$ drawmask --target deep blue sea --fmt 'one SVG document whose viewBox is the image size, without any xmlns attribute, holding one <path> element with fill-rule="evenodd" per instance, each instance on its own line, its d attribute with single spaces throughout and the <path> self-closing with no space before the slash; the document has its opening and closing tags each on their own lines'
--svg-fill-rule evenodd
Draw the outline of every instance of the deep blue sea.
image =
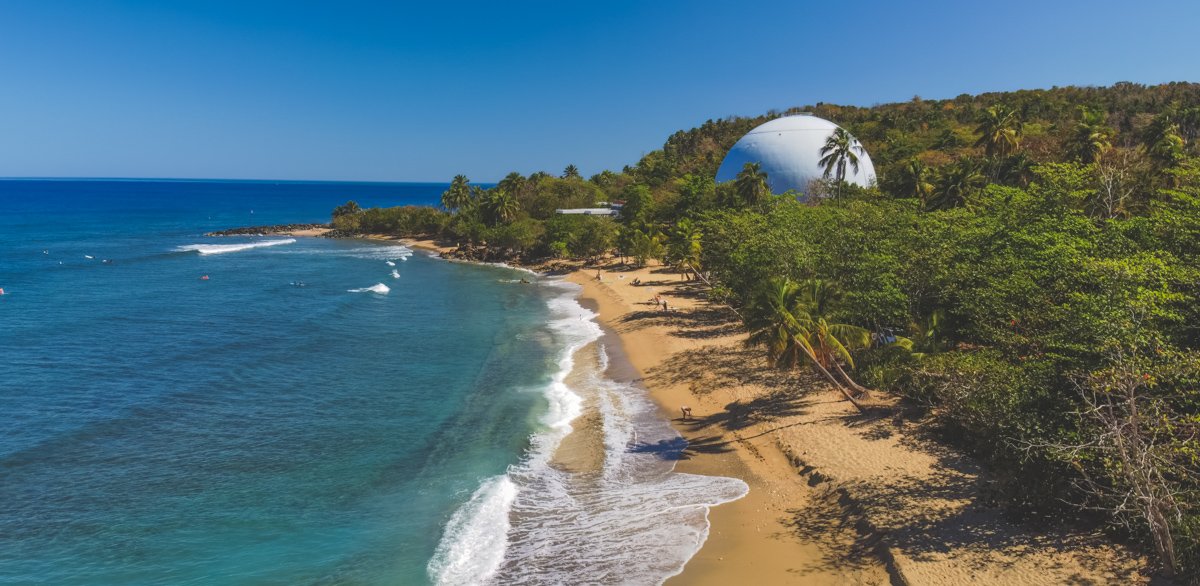
<svg viewBox="0 0 1200 586">
<path fill-rule="evenodd" d="M 608 353 L 600 330 L 568 284 L 503 267 L 450 263 L 393 243 L 285 237 L 205 237 L 208 231 L 247 225 L 325 221 L 331 208 L 352 198 L 365 207 L 436 203 L 444 184 L 173 181 L 6 181 L 0 181 L 0 461 L 0 583 L 95 584 L 294 584 L 657 583 L 677 572 L 707 536 L 707 507 L 744 494 L 741 481 L 674 473 L 671 457 L 680 442 L 639 389 L 608 377 Z M 603 463 L 584 468 L 560 464 L 559 444 L 572 432 L 590 432 Z"/>
</svg>

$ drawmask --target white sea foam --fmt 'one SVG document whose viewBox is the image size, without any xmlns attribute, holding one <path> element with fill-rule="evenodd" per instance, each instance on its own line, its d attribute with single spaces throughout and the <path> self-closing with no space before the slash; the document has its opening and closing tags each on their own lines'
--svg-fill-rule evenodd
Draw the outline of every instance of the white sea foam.
<svg viewBox="0 0 1200 586">
<path fill-rule="evenodd" d="M 369 292 L 379 294 L 387 294 L 391 291 L 389 287 L 382 283 L 378 283 L 370 287 L 353 289 L 347 290 L 348 292 L 359 293 Z"/>
<path fill-rule="evenodd" d="M 399 279 L 400 277 L 398 270 L 393 269 L 390 273 L 393 279 Z"/>
<path fill-rule="evenodd" d="M 317 255 L 326 255 L 340 257 L 356 258 L 389 262 L 396 260 L 405 260 L 414 253 L 410 248 L 402 245 L 368 245 L 349 248 L 338 247 L 317 249 L 309 248 L 280 252 L 288 254 Z"/>
<path fill-rule="evenodd" d="M 494 576 L 504 559 L 506 537 L 510 527 L 509 512 L 518 491 L 517 487 L 508 476 L 496 476 L 485 481 L 466 504 L 456 511 L 448 523 L 442 540 L 428 569 L 430 577 L 435 584 L 478 584 Z"/>
<path fill-rule="evenodd" d="M 176 247 L 174 250 L 178 252 L 197 252 L 201 255 L 208 255 L 228 253 L 257 248 L 275 246 L 289 244 L 296 242 L 292 237 L 287 239 L 271 240 L 263 240 L 245 243 L 233 244 L 193 244 Z"/>
<path fill-rule="evenodd" d="M 504 539 L 482 540 L 476 536 L 468 539 L 452 520 L 429 567 L 430 578 L 437 584 L 539 584 L 614 583 L 657 584 L 678 573 L 708 537 L 710 507 L 743 497 L 749 488 L 739 479 L 674 473 L 674 460 L 681 456 L 686 444 L 658 414 L 657 408 L 641 389 L 605 377 L 608 358 L 601 345 L 594 345 L 596 355 L 581 354 L 600 366 L 569 378 L 578 352 L 603 335 L 594 315 L 575 301 L 577 286 L 561 282 L 549 283 L 567 291 L 549 302 L 553 318 L 548 327 L 562 347 L 557 370 L 543 391 L 548 403 L 541 431 L 533 436 L 527 456 L 504 476 L 515 488 L 508 505 Z M 550 464 L 555 451 L 572 429 L 571 424 L 590 404 L 600 416 L 606 458 L 601 472 L 573 473 Z M 499 555 L 503 561 L 495 569 L 451 576 L 442 570 L 452 564 L 452 556 L 492 560 Z M 482 515 L 497 508 L 476 502 L 488 486 L 487 482 L 456 515 Z M 474 527 L 502 528 L 497 522 L 480 522 Z"/>
<path fill-rule="evenodd" d="M 385 262 L 387 265 L 392 267 L 396 266 L 395 262 L 389 260 Z"/>
</svg>

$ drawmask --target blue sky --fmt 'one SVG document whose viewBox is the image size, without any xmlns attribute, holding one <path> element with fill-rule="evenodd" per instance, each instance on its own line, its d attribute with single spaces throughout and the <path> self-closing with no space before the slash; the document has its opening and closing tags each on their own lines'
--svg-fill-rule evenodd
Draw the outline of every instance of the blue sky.
<svg viewBox="0 0 1200 586">
<path fill-rule="evenodd" d="M 1200 81 L 1200 2 L 1023 2 L 772 2 L 647 1 L 641 2 L 424 2 L 116 1 L 0 1 L 0 176 L 247 178 L 442 181 L 459 172 L 489 182 L 513 170 L 558 172 L 570 162 L 588 174 L 633 163 L 675 131 L 728 115 L 750 115 L 818 101 L 861 105 L 998 90 L 1133 82 Z"/>
</svg>

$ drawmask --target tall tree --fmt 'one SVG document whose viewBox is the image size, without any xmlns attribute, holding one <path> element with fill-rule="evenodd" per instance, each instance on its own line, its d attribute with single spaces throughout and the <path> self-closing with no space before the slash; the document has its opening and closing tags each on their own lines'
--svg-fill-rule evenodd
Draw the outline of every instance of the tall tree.
<svg viewBox="0 0 1200 586">
<path fill-rule="evenodd" d="M 859 171 L 859 157 L 865 153 L 865 149 L 861 145 L 848 131 L 839 127 L 828 137 L 818 153 L 822 156 L 818 163 L 824 168 L 824 177 L 829 179 L 832 175 L 837 182 L 836 193 L 840 197 L 842 185 L 845 181 L 846 173 L 848 167 L 853 170 L 856 175 Z"/>
<path fill-rule="evenodd" d="M 702 234 L 697 225 L 689 219 L 685 218 L 679 221 L 672 231 L 668 246 L 669 257 L 671 261 L 683 275 L 691 275 L 699 276 L 702 245 Z"/>
<path fill-rule="evenodd" d="M 1106 152 L 1112 148 L 1111 141 L 1113 131 L 1107 124 L 1107 113 L 1102 110 L 1088 108 L 1087 106 L 1080 106 L 1078 119 L 1068 142 L 1068 148 L 1074 158 L 1084 163 L 1091 163 L 1096 161 Z"/>
<path fill-rule="evenodd" d="M 919 160 L 914 158 L 909 160 L 900 170 L 900 186 L 901 195 L 918 199 L 925 206 L 928 202 L 934 190 L 932 170 Z"/>
<path fill-rule="evenodd" d="M 927 209 L 948 209 L 961 205 L 966 202 L 967 197 L 981 189 L 986 185 L 987 181 L 980 169 L 979 163 L 972 159 L 961 159 L 942 168 L 937 181 L 931 198 L 927 204 Z"/>
<path fill-rule="evenodd" d="M 493 224 L 500 223 L 507 223 L 513 220 L 520 209 L 519 203 L 513 196 L 503 189 L 496 188 L 489 190 L 483 203 L 490 219 Z"/>
<path fill-rule="evenodd" d="M 1157 115 L 1143 131 L 1142 136 L 1145 150 L 1152 164 L 1157 171 L 1176 168 L 1185 160 L 1185 143 L 1180 133 L 1177 111 L 1173 107 Z"/>
<path fill-rule="evenodd" d="M 859 410 L 863 409 L 852 390 L 862 389 L 846 375 L 838 362 L 853 364 L 849 349 L 869 342 L 869 334 L 861 328 L 845 324 L 829 324 L 825 314 L 835 288 L 822 281 L 794 282 L 789 279 L 775 277 L 762 283 L 742 313 L 750 334 L 747 345 L 764 347 L 770 360 L 779 368 L 793 368 L 803 363 L 809 364 L 827 379 Z M 835 370 L 842 378 L 835 376 Z"/>
<path fill-rule="evenodd" d="M 497 185 L 498 188 L 504 190 L 509 193 L 519 197 L 523 191 L 527 180 L 518 172 L 514 171 L 505 176 Z"/>
<path fill-rule="evenodd" d="M 1023 132 L 1023 123 L 1018 112 L 1011 108 L 1002 104 L 997 104 L 983 110 L 980 114 L 975 132 L 980 135 L 974 146 L 984 148 L 985 155 L 991 158 L 1007 157 L 1019 148 Z"/>
<path fill-rule="evenodd" d="M 567 179 L 573 178 L 577 179 L 581 179 L 581 175 L 577 167 L 573 164 L 569 164 L 563 171 L 562 178 Z"/>
<path fill-rule="evenodd" d="M 442 206 L 448 210 L 455 211 L 468 207 L 471 202 L 471 191 L 469 185 L 469 180 L 465 175 L 459 174 L 454 177 L 448 189 L 444 191 L 441 197 Z"/>
<path fill-rule="evenodd" d="M 742 204 L 746 206 L 755 206 L 765 200 L 770 193 L 767 181 L 767 175 L 761 168 L 761 164 L 748 162 L 744 165 L 742 170 L 738 173 L 734 182 L 734 190 Z"/>
</svg>

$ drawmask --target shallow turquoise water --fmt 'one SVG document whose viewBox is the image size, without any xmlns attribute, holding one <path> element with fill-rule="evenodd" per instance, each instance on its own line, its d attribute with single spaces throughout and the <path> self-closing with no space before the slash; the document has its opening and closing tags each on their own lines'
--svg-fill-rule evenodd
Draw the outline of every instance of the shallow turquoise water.
<svg viewBox="0 0 1200 586">
<path fill-rule="evenodd" d="M 554 339 L 537 333 L 544 324 L 551 290 L 514 284 L 512 270 L 452 264 L 383 244 L 314 239 L 203 256 L 182 246 L 253 242 L 254 238 L 209 239 L 201 234 L 213 228 L 286 221 L 320 221 L 331 207 L 354 196 L 366 205 L 431 202 L 442 186 L 323 184 L 0 182 L 0 334 L 0 581 L 69 584 L 168 583 L 422 583 L 445 521 L 484 479 L 519 461 L 546 403 L 540 391 L 554 365 Z M 350 291 L 379 283 L 389 286 L 388 294 Z"/>
<path fill-rule="evenodd" d="M 708 508 L 746 494 L 741 480 L 678 474 L 673 465 L 686 446 L 640 388 L 609 375 L 607 345 L 598 326 L 567 284 L 502 267 L 448 263 L 394 244 L 312 238 L 208 238 L 202 233 L 232 226 L 321 221 L 333 206 L 353 198 L 365 206 L 434 203 L 444 185 L 226 182 L 0 182 L 0 356 L 0 583 L 101 584 L 656 584 L 680 570 L 708 536 Z M 555 463 L 556 449 L 575 425 L 587 424 L 604 458 L 598 470 L 572 470 Z"/>
</svg>

